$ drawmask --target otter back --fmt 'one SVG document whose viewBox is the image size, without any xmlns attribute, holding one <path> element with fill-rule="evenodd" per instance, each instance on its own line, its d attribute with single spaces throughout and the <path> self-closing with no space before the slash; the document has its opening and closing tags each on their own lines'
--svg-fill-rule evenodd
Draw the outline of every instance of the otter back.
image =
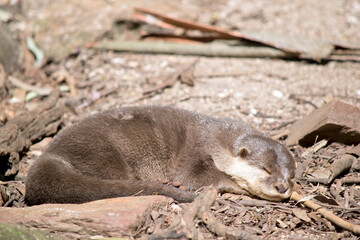
<svg viewBox="0 0 360 240">
<path fill-rule="evenodd" d="M 242 122 L 230 119 L 215 118 L 172 107 L 149 106 L 147 107 L 131 107 L 119 108 L 90 116 L 62 130 L 53 140 L 47 149 L 31 167 L 26 180 L 26 200 L 30 205 L 45 203 L 77 203 L 119 196 L 162 194 L 183 202 L 192 201 L 196 195 L 191 191 L 186 191 L 159 183 L 159 180 L 177 181 L 191 190 L 212 184 L 221 192 L 245 193 L 276 201 L 289 197 L 293 185 L 291 180 L 294 176 L 295 164 L 291 154 L 280 144 Z"/>
</svg>

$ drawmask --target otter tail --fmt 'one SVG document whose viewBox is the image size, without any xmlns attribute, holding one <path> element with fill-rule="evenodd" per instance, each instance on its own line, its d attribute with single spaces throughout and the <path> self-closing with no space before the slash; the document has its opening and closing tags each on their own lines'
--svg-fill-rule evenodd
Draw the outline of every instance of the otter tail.
<svg viewBox="0 0 360 240">
<path fill-rule="evenodd" d="M 35 165 L 30 168 L 26 182 L 26 194 L 25 198 L 28 205 L 34 205 L 46 203 L 80 203 L 107 198 L 137 195 L 152 195 L 156 194 L 171 197 L 180 202 L 191 202 L 195 197 L 194 192 L 184 191 L 171 186 L 153 182 L 148 182 L 140 180 L 108 180 L 95 178 L 83 175 L 74 169 L 73 166 L 55 156 L 44 154 L 33 164 Z"/>
</svg>

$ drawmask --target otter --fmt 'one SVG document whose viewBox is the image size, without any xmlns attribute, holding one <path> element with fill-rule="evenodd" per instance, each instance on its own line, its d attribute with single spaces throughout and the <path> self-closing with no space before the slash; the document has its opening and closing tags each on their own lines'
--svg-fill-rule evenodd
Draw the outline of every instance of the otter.
<svg viewBox="0 0 360 240">
<path fill-rule="evenodd" d="M 140 106 L 138 107 L 122 107 L 94 114 L 62 130 L 57 134 L 44 152 L 29 169 L 26 181 L 26 202 L 30 205 L 49 203 L 81 203 L 106 198 L 125 196 L 158 194 L 168 196 L 180 202 L 190 202 L 196 197 L 194 190 L 213 184 L 219 192 L 254 195 L 272 201 L 280 201 L 289 197 L 292 191 L 295 171 L 295 162 L 289 151 L 281 144 L 243 122 L 227 118 L 216 118 L 173 107 L 163 106 Z M 190 190 L 185 190 L 161 183 L 164 179 L 174 182 L 179 182 Z"/>
</svg>

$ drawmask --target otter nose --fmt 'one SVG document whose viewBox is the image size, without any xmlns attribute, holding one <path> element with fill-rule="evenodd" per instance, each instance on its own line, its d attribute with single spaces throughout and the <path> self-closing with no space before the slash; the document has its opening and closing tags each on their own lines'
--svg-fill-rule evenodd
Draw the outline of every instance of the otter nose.
<svg viewBox="0 0 360 240">
<path fill-rule="evenodd" d="M 284 194 L 289 188 L 289 187 L 281 183 L 279 183 L 275 185 L 275 189 L 281 194 Z"/>
</svg>

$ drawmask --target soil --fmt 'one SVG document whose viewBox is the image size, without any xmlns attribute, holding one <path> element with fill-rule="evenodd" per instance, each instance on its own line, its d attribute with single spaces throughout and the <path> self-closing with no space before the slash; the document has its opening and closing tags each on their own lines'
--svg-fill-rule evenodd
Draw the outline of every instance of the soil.
<svg viewBox="0 0 360 240">
<path fill-rule="evenodd" d="M 257 59 L 241 58 L 215 58 L 191 56 L 123 53 L 96 50 L 83 47 L 88 42 L 113 36 L 113 24 L 116 19 L 131 16 L 133 6 L 141 6 L 173 16 L 240 31 L 244 30 L 263 31 L 306 38 L 327 40 L 333 42 L 360 42 L 360 0 L 340 0 L 320 1 L 300 0 L 290 1 L 278 0 L 268 1 L 230 0 L 162 1 L 158 0 L 140 1 L 114 1 L 110 0 L 72 1 L 63 0 L 58 1 L 36 0 L 23 4 L 22 17 L 10 24 L 15 32 L 22 28 L 24 33 L 33 36 L 50 61 L 35 73 L 20 71 L 12 74 L 25 81 L 43 88 L 69 84 L 54 77 L 66 71 L 75 81 L 76 95 L 63 91 L 59 101 L 65 102 L 69 109 L 64 115 L 62 128 L 90 114 L 119 106 L 134 105 L 170 105 L 214 116 L 229 117 L 244 121 L 271 136 L 285 131 L 289 125 L 320 107 L 331 98 L 336 98 L 360 108 L 360 61 L 355 60 L 327 61 L 320 63 L 307 60 Z M 218 199 L 212 208 L 218 219 L 226 225 L 244 229 L 250 233 L 268 239 L 356 239 L 355 235 L 348 233 L 303 207 L 310 217 L 310 221 L 301 220 L 294 212 L 294 202 L 248 206 L 235 204 L 244 198 L 225 195 Z M 331 186 L 298 179 L 297 183 L 304 195 L 321 195 L 336 200 L 339 206 L 360 207 L 360 190 L 357 184 L 343 184 L 335 197 L 331 191 Z M 349 147 L 335 142 L 317 152 L 301 158 L 305 149 L 297 145 L 290 148 L 299 165 L 305 163 L 303 178 L 340 157 Z M 11 102 L 16 88 L 10 84 L 9 94 L 2 104 L 0 120 L 4 123 L 21 112 L 36 108 L 44 97 L 38 97 L 28 102 Z M 194 87 L 177 81 L 173 86 L 150 97 L 143 97 L 143 92 L 161 85 L 183 67 L 193 65 Z M 23 179 L 27 169 L 39 152 L 29 150 L 23 157 L 18 180 Z M 359 225 L 360 211 L 348 211 L 344 208 L 331 208 L 337 214 Z M 138 234 L 151 233 L 156 221 L 149 221 Z M 200 222 L 198 226 L 207 238 L 216 238 Z M 160 210 L 160 216 L 167 220 L 174 208 Z M 347 175 L 360 178 L 360 171 L 354 169 Z M 353 194 L 354 203 L 348 201 L 349 194 Z"/>
</svg>

